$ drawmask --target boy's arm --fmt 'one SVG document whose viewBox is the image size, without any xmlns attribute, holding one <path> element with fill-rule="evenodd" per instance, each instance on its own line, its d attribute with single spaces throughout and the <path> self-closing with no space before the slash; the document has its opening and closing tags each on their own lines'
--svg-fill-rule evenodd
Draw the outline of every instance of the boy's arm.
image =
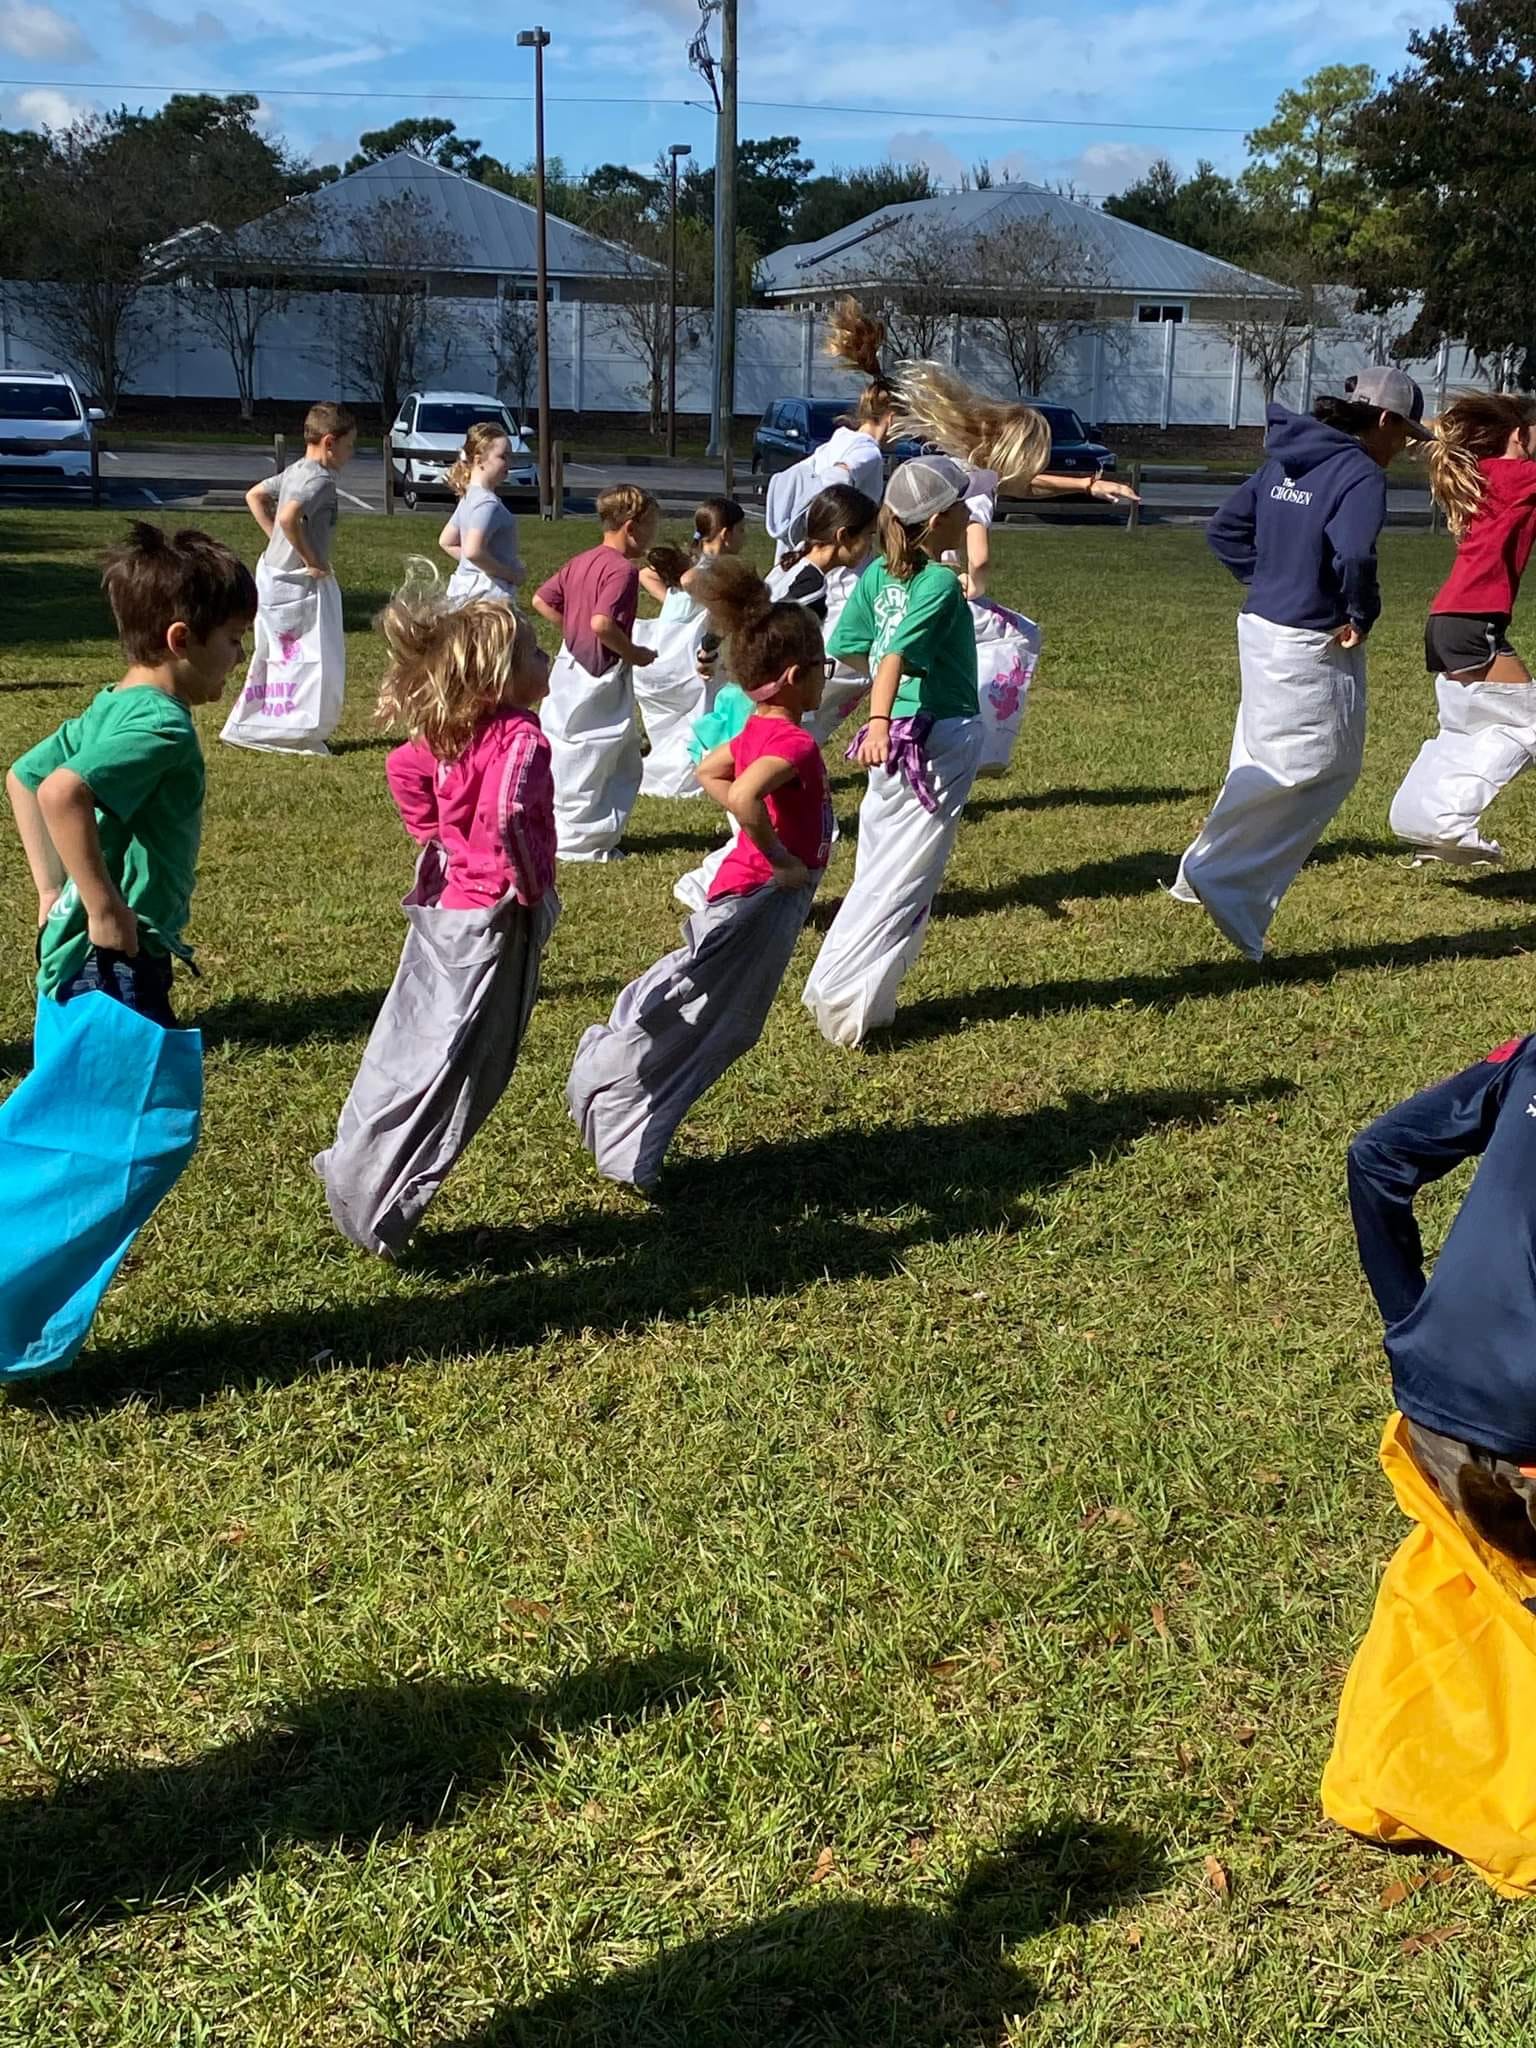
<svg viewBox="0 0 1536 2048">
<path fill-rule="evenodd" d="M 92 945 L 133 957 L 139 952 L 138 923 L 105 865 L 96 819 L 97 800 L 90 786 L 72 768 L 60 767 L 47 776 L 36 792 L 41 817 L 67 875 L 74 884 L 87 914 L 87 934 Z"/>
<path fill-rule="evenodd" d="M 312 576 L 318 579 L 328 577 L 331 573 L 329 566 L 316 555 L 308 540 L 304 503 L 296 499 L 291 499 L 279 508 L 275 522 Z"/>
<path fill-rule="evenodd" d="M 257 522 L 266 538 L 270 540 L 274 527 L 274 510 L 268 480 L 262 480 L 251 487 L 244 496 L 247 507 Z"/>
<path fill-rule="evenodd" d="M 594 613 L 590 622 L 592 633 L 599 643 L 622 661 L 634 667 L 648 667 L 656 658 L 656 651 L 639 645 L 625 628 L 608 613 Z"/>
<path fill-rule="evenodd" d="M 787 889 L 805 886 L 810 878 L 809 870 L 781 844 L 763 801 L 768 794 L 794 780 L 798 772 L 793 762 L 767 753 L 754 760 L 731 784 L 724 805 L 743 833 L 773 866 L 776 885 Z"/>
<path fill-rule="evenodd" d="M 1386 1325 L 1390 1328 L 1410 1312 L 1424 1291 L 1423 1245 L 1412 1203 L 1420 1188 L 1444 1176 L 1465 1159 L 1482 1153 L 1490 1140 L 1522 1042 L 1518 1042 L 1396 1106 L 1354 1138 L 1348 1152 L 1348 1192 L 1361 1263 Z"/>
<path fill-rule="evenodd" d="M 1211 550 L 1236 578 L 1245 585 L 1251 582 L 1256 568 L 1256 477 L 1250 477 L 1227 497 L 1207 524 L 1206 535 Z"/>
<path fill-rule="evenodd" d="M 50 834 L 35 791 L 12 770 L 7 772 L 7 792 L 29 868 L 38 896 L 38 921 L 40 926 L 45 922 L 67 879 L 66 872 Z"/>
<path fill-rule="evenodd" d="M 1386 482 L 1384 473 L 1377 472 L 1353 486 L 1341 499 L 1324 531 L 1333 550 L 1348 627 L 1353 629 L 1355 645 L 1366 636 L 1381 612 L 1381 602 L 1376 547 L 1386 510 Z"/>
<path fill-rule="evenodd" d="M 531 600 L 534 609 L 543 619 L 559 628 L 564 628 L 563 612 L 548 602 L 542 591 L 534 593 Z"/>
</svg>

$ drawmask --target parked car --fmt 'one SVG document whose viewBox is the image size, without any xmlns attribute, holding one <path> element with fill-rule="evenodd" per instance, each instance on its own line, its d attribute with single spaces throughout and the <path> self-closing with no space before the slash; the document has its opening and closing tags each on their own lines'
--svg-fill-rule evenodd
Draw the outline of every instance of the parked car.
<svg viewBox="0 0 1536 2048">
<path fill-rule="evenodd" d="M 72 378 L 62 372 L 0 372 L 0 475 L 9 480 L 31 479 L 72 484 L 88 484 L 91 476 L 91 449 L 96 424 L 106 417 L 100 408 L 86 406 Z"/>
<path fill-rule="evenodd" d="M 776 400 L 768 406 L 754 435 L 751 468 L 752 476 L 764 480 L 793 465 L 829 440 L 838 425 L 848 416 L 851 407 L 847 400 L 819 400 L 796 398 Z"/>
<path fill-rule="evenodd" d="M 1117 458 L 1104 444 L 1094 439 L 1074 409 L 1053 402 L 1028 400 L 1046 418 L 1052 433 L 1051 451 L 1044 466 L 1051 472 L 1068 475 L 1082 474 L 1087 476 L 1114 473 Z M 932 445 L 913 437 L 900 437 L 887 444 L 888 466 L 892 468 L 928 450 Z"/>
<path fill-rule="evenodd" d="M 538 490 L 537 465 L 516 421 L 507 407 L 494 396 L 454 391 L 413 392 L 405 399 L 390 430 L 394 494 L 412 508 L 422 498 L 452 498 L 446 475 L 460 454 L 467 430 L 485 420 L 502 428 L 511 443 L 512 466 L 501 491 L 504 497 Z"/>
</svg>

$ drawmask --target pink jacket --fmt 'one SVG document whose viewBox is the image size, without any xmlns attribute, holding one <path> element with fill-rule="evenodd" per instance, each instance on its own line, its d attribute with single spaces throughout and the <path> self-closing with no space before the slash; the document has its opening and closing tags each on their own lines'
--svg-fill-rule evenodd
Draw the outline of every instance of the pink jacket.
<svg viewBox="0 0 1536 2048">
<path fill-rule="evenodd" d="M 420 738 L 392 750 L 385 766 L 390 789 L 409 834 L 422 845 L 437 841 L 446 858 L 447 884 L 440 899 L 443 908 L 490 908 L 510 890 L 523 905 L 537 904 L 553 883 L 556 844 L 550 747 L 535 712 L 506 706 L 480 725 L 462 756 L 452 762 L 440 762 Z"/>
</svg>

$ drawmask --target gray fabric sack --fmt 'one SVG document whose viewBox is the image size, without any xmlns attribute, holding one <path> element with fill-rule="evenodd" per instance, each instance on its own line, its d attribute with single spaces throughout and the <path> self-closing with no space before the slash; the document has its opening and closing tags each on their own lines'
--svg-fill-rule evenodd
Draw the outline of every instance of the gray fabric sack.
<svg viewBox="0 0 1536 2048">
<path fill-rule="evenodd" d="M 380 1010 L 331 1147 L 313 1160 L 337 1228 L 358 1247 L 386 1256 L 404 1247 L 449 1172 L 503 1094 L 514 1069 L 538 990 L 541 957 L 560 910 L 553 889 L 532 909 L 507 896 L 489 910 L 437 908 L 443 882 L 441 853 L 431 846 L 420 857 L 415 885 L 402 904 L 409 927 L 397 972 Z"/>
</svg>

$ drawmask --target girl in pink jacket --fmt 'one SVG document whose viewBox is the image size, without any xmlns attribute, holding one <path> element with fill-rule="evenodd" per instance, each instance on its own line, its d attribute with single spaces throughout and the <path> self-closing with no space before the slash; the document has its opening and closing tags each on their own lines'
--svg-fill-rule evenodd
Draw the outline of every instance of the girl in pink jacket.
<svg viewBox="0 0 1536 2048">
<path fill-rule="evenodd" d="M 455 604 L 400 594 L 380 617 L 391 656 L 380 697 L 379 717 L 411 734 L 388 758 L 387 777 L 406 828 L 421 848 L 414 886 L 403 902 L 409 928 L 399 968 L 380 1012 L 330 1148 L 315 1160 L 335 1223 L 351 1241 L 384 1256 L 398 1251 L 511 1078 L 537 993 L 541 957 L 559 910 L 553 887 L 555 833 L 550 749 L 535 709 L 547 691 L 548 666 L 528 622 L 498 598 Z"/>
</svg>

